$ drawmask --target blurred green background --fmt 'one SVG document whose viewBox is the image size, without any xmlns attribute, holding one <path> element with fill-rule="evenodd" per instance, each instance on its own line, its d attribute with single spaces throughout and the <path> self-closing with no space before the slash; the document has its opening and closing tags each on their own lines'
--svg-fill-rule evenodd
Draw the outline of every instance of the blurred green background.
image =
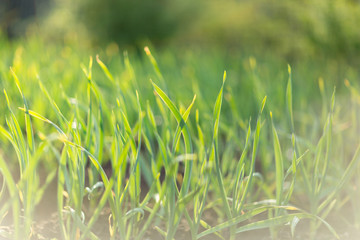
<svg viewBox="0 0 360 240">
<path fill-rule="evenodd" d="M 29 26 L 29 20 L 40 30 L 43 37 L 60 40 L 72 33 L 79 35 L 82 42 L 86 40 L 92 46 L 105 46 L 113 41 L 121 47 L 132 48 L 141 48 L 150 42 L 159 48 L 167 46 L 209 48 L 220 47 L 225 50 L 251 53 L 260 55 L 269 54 L 285 59 L 290 62 L 305 58 L 321 58 L 341 60 L 350 64 L 357 63 L 360 50 L 360 33 L 358 25 L 360 21 L 360 0 L 293 0 L 289 1 L 279 0 L 230 0 L 226 1 L 216 0 L 132 0 L 80 0 L 76 1 L 64 0 L 1 0 L 0 14 L 2 30 L 9 33 L 11 37 L 23 35 L 27 32 L 25 26 Z"/>
<path fill-rule="evenodd" d="M 80 69 L 80 64 L 86 64 L 89 55 L 99 54 L 103 61 L 112 69 L 118 69 L 122 61 L 123 52 L 127 51 L 139 79 L 149 88 L 148 79 L 154 78 L 152 68 L 145 56 L 143 49 L 148 44 L 157 58 L 167 86 L 162 86 L 181 101 L 192 97 L 203 85 L 208 87 L 202 94 L 206 102 L 212 100 L 218 91 L 219 81 L 224 70 L 228 70 L 228 86 L 235 94 L 235 101 L 249 103 L 238 110 L 245 116 L 256 114 L 256 104 L 267 94 L 273 101 L 273 109 L 285 107 L 282 90 L 287 80 L 287 64 L 292 65 L 295 90 L 294 103 L 298 109 L 308 110 L 310 100 L 321 102 L 321 97 L 318 91 L 318 79 L 323 78 L 329 96 L 336 85 L 338 95 L 348 94 L 348 90 L 344 85 L 344 80 L 348 79 L 356 85 L 359 74 L 360 52 L 360 1 L 350 0 L 293 0 L 289 1 L 277 0 L 195 0 L 101 0 L 1 0 L 0 9 L 0 23 L 2 30 L 2 48 L 8 50 L 3 52 L 1 59 L 5 62 L 3 72 L 8 72 L 8 67 L 16 65 L 16 59 L 19 52 L 23 52 L 22 58 L 28 58 L 30 62 L 34 55 L 40 52 L 44 55 L 36 59 L 39 65 L 38 73 L 46 79 L 68 79 L 65 69 Z M 255 59 L 258 65 L 254 70 L 250 67 L 249 59 Z M 22 78 L 30 80 L 37 77 L 27 73 Z M 0 87 L 7 87 L 8 83 L 0 79 Z M 70 91 L 78 84 L 72 79 Z M 25 47 L 26 51 L 18 51 L 18 45 Z M 311 104 L 315 109 L 319 104 Z M 253 96 L 249 99 L 249 90 Z M 70 55 L 71 61 L 66 60 Z"/>
</svg>

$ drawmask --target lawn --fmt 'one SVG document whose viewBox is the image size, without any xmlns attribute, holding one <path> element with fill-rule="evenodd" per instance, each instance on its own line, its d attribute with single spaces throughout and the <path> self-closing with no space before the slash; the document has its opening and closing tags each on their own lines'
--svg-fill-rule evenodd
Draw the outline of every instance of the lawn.
<svg viewBox="0 0 360 240">
<path fill-rule="evenodd" d="M 0 37 L 0 86 L 4 93 L 0 97 L 0 173 L 0 238 L 9 239 L 246 239 L 357 239 L 360 235 L 359 188 L 360 160 L 360 101 L 359 70 L 350 64 L 321 59 L 309 59 L 291 63 L 267 54 L 254 56 L 215 48 L 207 51 L 173 47 L 159 50 L 146 46 L 138 52 L 121 49 L 115 44 L 94 50 L 73 42 L 51 43 L 35 36 L 12 42 Z"/>
</svg>

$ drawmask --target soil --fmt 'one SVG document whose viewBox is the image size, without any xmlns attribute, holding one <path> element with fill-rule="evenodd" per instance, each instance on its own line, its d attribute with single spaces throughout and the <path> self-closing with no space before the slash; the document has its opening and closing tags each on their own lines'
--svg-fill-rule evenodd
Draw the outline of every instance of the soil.
<svg viewBox="0 0 360 240">
<path fill-rule="evenodd" d="M 61 239 L 59 231 L 58 217 L 55 211 L 52 215 L 43 216 L 35 222 L 33 229 L 32 240 Z M 335 218 L 334 216 L 328 221 L 336 230 L 341 240 L 360 240 L 360 229 L 357 229 L 353 226 L 348 224 L 340 218 Z M 303 220 L 298 224 L 294 238 L 292 238 L 289 226 L 280 227 L 278 234 L 278 240 L 297 240 L 310 239 L 309 234 L 309 223 L 307 220 Z M 102 212 L 97 222 L 92 230 L 94 234 L 98 236 L 101 239 L 110 239 L 108 224 L 110 212 L 110 208 L 105 208 Z M 235 239 L 258 240 L 272 240 L 268 229 L 252 231 L 242 233 L 237 235 Z M 191 235 L 190 230 L 186 221 L 182 220 L 174 239 L 181 240 L 191 239 Z M 337 239 L 324 227 L 321 227 L 318 231 L 318 235 L 314 238 L 317 240 L 333 240 Z M 153 228 L 150 228 L 143 238 L 145 240 L 151 240 L 164 239 L 162 235 Z M 211 224 L 215 225 L 217 217 L 214 211 L 209 211 L 204 213 L 204 220 Z M 202 238 L 205 240 L 216 240 L 221 239 L 215 233 Z M 224 231 L 221 233 L 224 239 L 229 239 L 229 232 Z M 7 230 L 11 230 L 11 228 L 7 228 Z"/>
</svg>

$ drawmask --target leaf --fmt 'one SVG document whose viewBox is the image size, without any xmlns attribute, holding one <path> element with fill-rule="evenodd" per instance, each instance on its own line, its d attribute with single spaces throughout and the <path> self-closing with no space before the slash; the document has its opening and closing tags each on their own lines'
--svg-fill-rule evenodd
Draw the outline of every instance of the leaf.
<svg viewBox="0 0 360 240">
<path fill-rule="evenodd" d="M 60 127 L 59 127 L 54 123 L 48 119 L 37 113 L 31 110 L 29 110 L 27 111 L 26 109 L 22 108 L 19 107 L 19 109 L 30 115 L 39 119 L 50 124 L 55 127 L 58 132 L 62 135 L 64 136 L 62 137 L 66 137 L 66 134 L 62 131 Z"/>
</svg>

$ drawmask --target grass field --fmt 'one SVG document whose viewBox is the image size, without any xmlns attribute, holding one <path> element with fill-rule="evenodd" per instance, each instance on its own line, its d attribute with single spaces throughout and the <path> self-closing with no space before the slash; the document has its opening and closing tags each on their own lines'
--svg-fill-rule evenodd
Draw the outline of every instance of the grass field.
<svg viewBox="0 0 360 240">
<path fill-rule="evenodd" d="M 243 239 L 356 239 L 360 236 L 359 199 L 360 90 L 358 69 L 344 63 L 312 60 L 290 63 L 267 55 L 253 56 L 232 52 L 191 50 L 174 48 L 160 51 L 147 47 L 139 53 L 123 51 L 114 44 L 94 52 L 74 43 L 52 44 L 33 38 L 12 43 L 0 38 L 0 86 L 4 93 L 0 97 L 0 171 L 0 238 L 16 239 Z"/>
</svg>

